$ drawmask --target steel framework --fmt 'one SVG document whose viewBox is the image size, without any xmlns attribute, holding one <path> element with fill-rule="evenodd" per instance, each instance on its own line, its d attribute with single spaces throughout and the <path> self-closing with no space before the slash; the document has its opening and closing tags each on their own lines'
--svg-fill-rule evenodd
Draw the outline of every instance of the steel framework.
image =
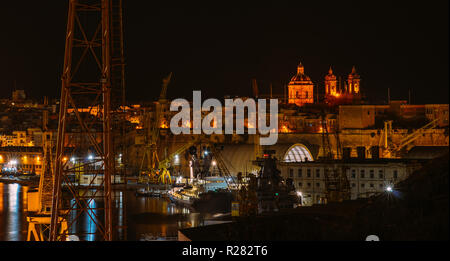
<svg viewBox="0 0 450 261">
<path fill-rule="evenodd" d="M 123 50 L 112 50 L 113 46 L 117 47 L 112 40 L 115 23 L 112 18 L 112 14 L 117 3 L 121 4 L 121 0 L 69 0 L 68 17 L 60 106 L 54 169 L 54 178 L 50 232 L 50 241 L 56 241 L 67 240 L 71 235 L 75 235 L 82 240 L 100 240 L 111 241 L 113 237 L 112 227 L 112 204 L 111 185 L 114 172 L 114 156 L 112 140 L 112 107 L 111 91 L 112 81 L 120 82 L 121 80 L 113 79 L 111 73 L 114 62 L 118 63 L 119 71 L 123 72 L 123 60 L 112 59 L 115 53 L 123 54 Z M 90 182 L 82 187 L 80 183 L 80 176 L 91 176 Z M 61 230 L 63 224 L 67 224 L 67 229 Z M 87 225 L 81 226 L 85 223 L 89 224 L 90 229 L 86 230 Z"/>
</svg>

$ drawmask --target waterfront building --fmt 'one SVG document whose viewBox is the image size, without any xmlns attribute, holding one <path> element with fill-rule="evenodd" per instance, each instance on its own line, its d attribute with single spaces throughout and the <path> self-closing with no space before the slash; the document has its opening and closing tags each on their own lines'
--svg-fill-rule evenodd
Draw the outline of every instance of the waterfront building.
<svg viewBox="0 0 450 261">
<path fill-rule="evenodd" d="M 279 164 L 282 176 L 286 179 L 292 179 L 297 192 L 302 195 L 302 205 L 322 204 L 326 204 L 326 177 L 335 174 L 332 172 L 345 173 L 350 187 L 350 199 L 366 198 L 381 193 L 389 193 L 395 190 L 396 184 L 410 176 L 413 172 L 421 167 L 423 161 L 417 160 L 395 159 L 354 159 L 343 161 L 334 161 L 330 162 L 316 161 L 290 161 L 287 159 Z M 297 152 L 287 152 L 287 156 L 288 154 Z"/>
<path fill-rule="evenodd" d="M 0 168 L 2 173 L 23 173 L 25 174 L 30 173 L 34 173 L 38 175 L 42 173 L 43 156 L 42 147 L 16 147 L 10 146 L 8 147 L 0 147 Z"/>
</svg>

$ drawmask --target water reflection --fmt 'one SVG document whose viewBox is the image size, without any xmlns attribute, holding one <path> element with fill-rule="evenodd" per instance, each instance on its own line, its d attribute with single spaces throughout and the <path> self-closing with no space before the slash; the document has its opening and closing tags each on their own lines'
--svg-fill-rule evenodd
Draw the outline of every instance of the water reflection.
<svg viewBox="0 0 450 261">
<path fill-rule="evenodd" d="M 24 201 L 23 194 L 26 193 L 27 189 L 17 184 L 4 184 L 0 183 L 0 240 L 13 241 L 18 241 L 23 239 L 23 235 L 26 234 L 26 227 L 23 225 L 26 221 L 23 211 L 26 207 L 26 203 Z"/>
<path fill-rule="evenodd" d="M 128 190 L 117 190 L 113 192 L 113 236 L 114 240 L 139 240 L 145 235 L 176 237 L 179 228 L 183 228 L 202 225 L 203 221 L 203 216 L 196 213 L 192 213 L 186 208 L 178 206 L 163 198 L 136 197 L 134 191 Z M 15 184 L 4 184 L 0 183 L 0 241 L 17 241 L 26 240 L 26 237 L 28 225 L 26 221 L 26 194 L 28 187 Z M 90 241 L 98 239 L 98 232 L 94 220 L 103 220 L 104 217 L 99 209 L 103 208 L 103 200 L 92 200 L 89 204 L 90 209 L 86 212 L 80 214 L 78 210 L 72 210 L 69 216 L 69 224 L 72 220 L 71 233 L 76 233 L 81 240 L 86 240 Z M 76 204 L 75 200 L 71 199 L 67 204 Z M 95 218 L 93 219 L 89 217 L 88 213 Z M 76 218 L 79 214 L 80 218 Z"/>
</svg>

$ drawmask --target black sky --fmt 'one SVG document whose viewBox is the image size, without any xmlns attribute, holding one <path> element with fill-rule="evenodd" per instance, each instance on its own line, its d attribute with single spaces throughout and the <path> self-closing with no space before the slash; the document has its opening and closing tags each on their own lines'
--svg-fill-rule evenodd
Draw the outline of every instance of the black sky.
<svg viewBox="0 0 450 261">
<path fill-rule="evenodd" d="M 214 1 L 204 2 L 182 1 L 150 1 L 124 0 L 127 89 L 127 97 L 133 101 L 153 100 L 159 95 L 161 79 L 171 71 L 175 74 L 167 94 L 172 98 L 191 97 L 193 90 L 199 89 L 207 97 L 221 97 L 225 95 L 251 95 L 251 78 L 257 78 L 263 92 L 268 92 L 269 84 L 273 83 L 275 92 L 282 93 L 282 84 L 287 83 L 296 70 L 297 65 L 301 60 L 313 82 L 323 88 L 323 78 L 331 64 L 336 75 L 346 77 L 354 64 L 362 77 L 362 90 L 373 99 L 385 99 L 388 86 L 393 99 L 406 99 L 411 88 L 414 103 L 448 103 L 449 78 L 448 73 L 448 0 L 420 1 L 338 1 L 246 2 Z M 59 98 L 61 69 L 63 61 L 67 10 L 67 1 L 2 1 L 0 17 L 1 38 L 0 43 L 0 97 L 9 98 L 16 80 L 17 88 L 24 89 L 31 96 L 39 98 L 45 95 Z"/>
</svg>

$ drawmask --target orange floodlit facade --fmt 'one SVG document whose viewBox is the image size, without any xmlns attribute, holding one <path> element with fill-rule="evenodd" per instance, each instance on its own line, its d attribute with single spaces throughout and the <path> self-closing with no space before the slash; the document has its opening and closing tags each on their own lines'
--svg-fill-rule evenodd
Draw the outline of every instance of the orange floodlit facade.
<svg viewBox="0 0 450 261">
<path fill-rule="evenodd" d="M 335 75 L 334 75 L 331 66 L 328 73 L 325 77 L 325 94 L 328 96 L 340 97 L 340 94 L 337 87 L 337 79 Z"/>
<path fill-rule="evenodd" d="M 349 102 L 354 99 L 360 98 L 360 76 L 356 72 L 355 66 L 353 67 L 351 73 L 347 76 L 347 81 L 338 83 L 337 77 L 333 73 L 331 66 L 325 78 L 324 84 L 325 88 L 325 98 L 327 103 L 334 103 Z"/>
<path fill-rule="evenodd" d="M 354 66 L 353 65 L 352 71 L 349 75 L 348 77 L 347 84 L 347 93 L 354 95 L 359 95 L 360 91 L 360 77 L 356 72 L 356 70 Z"/>
<path fill-rule="evenodd" d="M 289 98 L 289 103 L 293 103 L 299 106 L 303 106 L 304 104 L 313 103 L 314 91 L 314 87 L 313 83 L 309 77 L 304 73 L 304 66 L 300 63 L 297 68 L 297 74 L 293 77 L 292 77 L 290 82 L 288 86 Z"/>
</svg>

